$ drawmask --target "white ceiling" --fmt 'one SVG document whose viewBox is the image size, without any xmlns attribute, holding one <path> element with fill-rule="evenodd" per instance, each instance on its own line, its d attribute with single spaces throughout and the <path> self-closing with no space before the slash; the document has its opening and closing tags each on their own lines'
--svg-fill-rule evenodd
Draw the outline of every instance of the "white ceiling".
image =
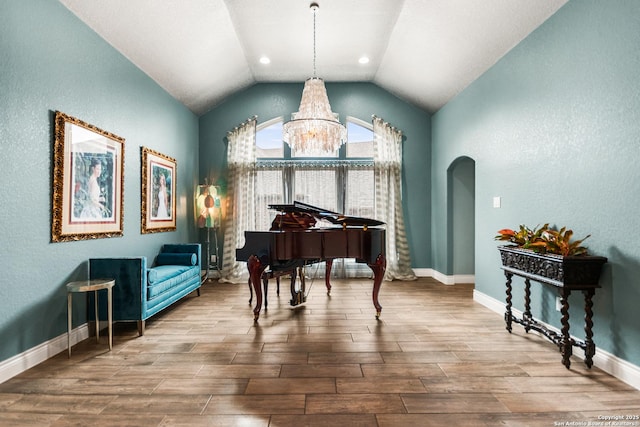
<svg viewBox="0 0 640 427">
<path fill-rule="evenodd" d="M 257 82 L 302 82 L 313 75 L 313 15 L 309 8 L 311 1 L 299 0 L 59 0 L 65 6 L 190 110 L 200 115 L 219 104 L 228 96 Z M 560 8 L 566 0 L 318 0 L 320 8 L 316 16 L 316 54 L 317 76 L 328 82 L 372 82 L 403 99 L 430 112 L 436 111 L 494 64 L 506 53 Z M 369 56 L 370 62 L 364 66 L 357 62 L 362 55 Z M 265 66 L 258 61 L 262 55 L 268 56 L 272 62 Z"/>
</svg>

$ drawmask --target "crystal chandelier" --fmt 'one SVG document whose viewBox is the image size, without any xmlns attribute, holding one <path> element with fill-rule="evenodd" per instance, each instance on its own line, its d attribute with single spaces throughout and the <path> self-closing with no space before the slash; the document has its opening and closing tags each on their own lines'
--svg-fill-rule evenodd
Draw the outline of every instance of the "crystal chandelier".
<svg viewBox="0 0 640 427">
<path fill-rule="evenodd" d="M 319 8 L 318 3 L 311 3 L 310 8 L 313 14 L 313 77 L 306 80 L 303 89 L 299 111 L 292 114 L 291 120 L 283 124 L 283 140 L 297 153 L 319 154 L 326 153 L 335 153 L 342 143 L 346 142 L 347 136 L 347 128 L 339 122 L 338 114 L 332 112 L 326 91 L 323 79 L 316 77 L 316 13 Z"/>
</svg>

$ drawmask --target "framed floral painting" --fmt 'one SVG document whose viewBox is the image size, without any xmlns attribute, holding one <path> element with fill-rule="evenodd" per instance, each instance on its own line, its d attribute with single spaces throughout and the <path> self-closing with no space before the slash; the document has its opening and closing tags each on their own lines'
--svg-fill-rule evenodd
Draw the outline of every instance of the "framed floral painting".
<svg viewBox="0 0 640 427">
<path fill-rule="evenodd" d="M 54 121 L 54 140 L 52 204 L 52 221 L 51 242 L 59 242 L 123 236 L 123 189 L 124 139 L 62 112 L 56 111 Z"/>
<path fill-rule="evenodd" d="M 176 160 L 170 157 L 142 146 L 141 151 L 142 160 L 141 175 L 142 180 L 141 187 L 141 234 L 160 232 L 175 231 L 176 227 Z"/>
</svg>

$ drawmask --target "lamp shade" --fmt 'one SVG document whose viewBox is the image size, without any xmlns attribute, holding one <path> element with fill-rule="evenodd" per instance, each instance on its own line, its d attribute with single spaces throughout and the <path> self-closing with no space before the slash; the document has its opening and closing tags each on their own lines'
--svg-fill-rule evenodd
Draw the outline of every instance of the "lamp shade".
<svg viewBox="0 0 640 427">
<path fill-rule="evenodd" d="M 195 207 L 196 223 L 199 228 L 214 228 L 220 226 L 221 218 L 221 205 L 219 193 L 219 187 L 206 184 L 204 185 L 198 185 L 196 189 L 195 202 Z"/>
</svg>

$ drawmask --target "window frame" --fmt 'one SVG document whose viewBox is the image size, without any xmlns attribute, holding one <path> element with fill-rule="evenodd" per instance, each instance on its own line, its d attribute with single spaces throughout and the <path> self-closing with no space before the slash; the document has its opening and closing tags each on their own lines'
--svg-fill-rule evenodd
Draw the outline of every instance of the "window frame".
<svg viewBox="0 0 640 427">
<path fill-rule="evenodd" d="M 346 207 L 347 170 L 354 168 L 368 168 L 373 169 L 374 163 L 373 157 L 347 157 L 347 145 L 349 141 L 341 146 L 336 157 L 293 157 L 289 146 L 283 140 L 283 158 L 267 157 L 256 157 L 256 172 L 272 169 L 281 169 L 283 173 L 283 203 L 288 204 L 293 203 L 295 185 L 294 180 L 294 169 L 299 168 L 336 168 L 336 191 L 337 197 L 336 204 L 338 213 L 345 213 Z M 346 125 L 352 124 L 366 129 L 370 132 L 373 142 L 373 124 L 351 116 L 346 116 Z M 284 123 L 284 116 L 278 116 L 257 125 L 256 133 L 279 122 Z"/>
</svg>

